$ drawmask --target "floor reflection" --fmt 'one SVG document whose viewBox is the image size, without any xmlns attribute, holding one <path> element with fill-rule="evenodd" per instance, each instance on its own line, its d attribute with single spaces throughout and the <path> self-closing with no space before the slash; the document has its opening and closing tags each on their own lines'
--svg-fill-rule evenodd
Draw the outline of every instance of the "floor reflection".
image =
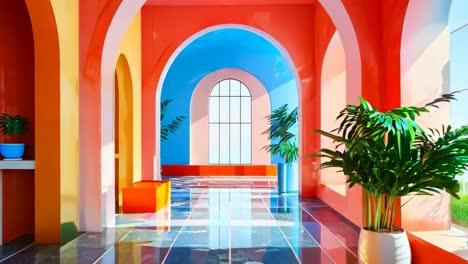
<svg viewBox="0 0 468 264">
<path fill-rule="evenodd" d="M 314 199 L 302 199 L 297 196 L 279 196 L 275 188 L 233 188 L 236 184 L 232 177 L 222 185 L 220 179 L 216 180 L 215 188 L 205 187 L 196 187 L 196 179 L 183 176 L 189 184 L 183 186 L 183 179 L 178 179 L 175 187 L 172 191 L 171 207 L 167 208 L 156 213 L 116 215 L 116 229 L 108 229 L 103 233 L 87 233 L 60 248 L 50 248 L 34 246 L 6 259 L 5 263 L 49 263 L 53 262 L 66 263 L 287 263 L 356 263 L 357 236 L 360 230 L 351 224 L 321 201 Z M 246 178 L 242 178 L 242 185 L 246 183 Z"/>
</svg>

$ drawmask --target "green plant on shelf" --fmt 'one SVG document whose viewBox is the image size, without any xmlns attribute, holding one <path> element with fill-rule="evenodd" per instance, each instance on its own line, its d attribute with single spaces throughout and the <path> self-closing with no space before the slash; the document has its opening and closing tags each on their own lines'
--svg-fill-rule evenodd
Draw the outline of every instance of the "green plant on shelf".
<svg viewBox="0 0 468 264">
<path fill-rule="evenodd" d="M 296 135 L 290 131 L 293 127 L 297 126 L 298 114 L 298 109 L 297 107 L 290 112 L 289 112 L 287 103 L 274 110 L 271 115 L 266 116 L 269 124 L 269 128 L 262 133 L 262 135 L 268 135 L 268 139 L 274 143 L 267 145 L 261 148 L 274 155 L 278 154 L 280 157 L 285 159 L 286 163 L 292 163 L 297 160 L 298 156 L 298 147 L 296 141 Z"/>
<path fill-rule="evenodd" d="M 386 112 L 380 112 L 368 102 L 360 97 L 360 105 L 349 105 L 339 113 L 338 118 L 341 122 L 338 128 L 330 133 L 322 130 L 313 131 L 333 140 L 335 144 L 333 149 L 324 148 L 309 156 L 326 158 L 325 162 L 321 163 L 320 168 L 337 168 L 348 177 L 349 188 L 359 184 L 367 192 L 367 229 L 376 232 L 391 232 L 393 228 L 393 221 L 398 198 L 408 195 L 431 195 L 444 190 L 457 199 L 460 186 L 456 177 L 463 174 L 468 167 L 468 125 L 456 129 L 442 126 L 442 130 L 432 129 L 424 130 L 415 121 L 416 117 L 424 113 L 429 112 L 431 108 L 438 108 L 438 104 L 455 100 L 455 92 L 438 98 L 422 107 L 415 106 L 396 108 Z"/>
<path fill-rule="evenodd" d="M 0 114 L 0 126 L 2 134 L 6 136 L 18 135 L 22 135 L 26 133 L 28 129 L 26 125 L 28 124 L 28 120 L 25 118 L 18 115 L 12 115 L 7 113 L 4 113 Z"/>
<path fill-rule="evenodd" d="M 169 104 L 173 101 L 170 99 L 165 99 L 161 104 L 160 112 L 161 112 L 160 116 L 161 124 L 161 137 L 161 141 L 163 141 L 168 140 L 169 136 L 174 133 L 178 130 L 181 124 L 185 119 L 187 117 L 183 116 L 178 116 L 166 124 L 162 124 L 163 120 L 166 115 L 168 108 Z"/>
</svg>

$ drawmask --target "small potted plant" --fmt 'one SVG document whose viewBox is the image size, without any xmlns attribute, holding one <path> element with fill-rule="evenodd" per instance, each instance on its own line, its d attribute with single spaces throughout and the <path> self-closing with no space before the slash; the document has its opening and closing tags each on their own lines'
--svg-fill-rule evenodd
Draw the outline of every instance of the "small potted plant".
<svg viewBox="0 0 468 264">
<path fill-rule="evenodd" d="M 448 102 L 455 99 L 454 93 L 444 95 L 420 108 L 416 106 L 396 108 L 386 112 L 380 112 L 361 97 L 359 105 L 349 105 L 337 115 L 341 122 L 339 127 L 331 133 L 320 130 L 313 131 L 334 140 L 335 149 L 319 149 L 320 154 L 309 155 L 328 159 L 321 164 L 321 168 L 337 168 L 348 177 L 349 189 L 357 184 L 363 188 L 367 197 L 367 214 L 366 225 L 361 231 L 359 241 L 359 255 L 360 263 L 411 263 L 411 252 L 405 231 L 393 225 L 395 211 L 398 205 L 398 198 L 408 195 L 430 195 L 444 191 L 458 199 L 459 184 L 456 178 L 468 168 L 468 125 L 453 129 L 448 125 L 440 130 L 432 129 L 424 130 L 415 122 L 415 118 L 441 102 Z"/>
<path fill-rule="evenodd" d="M 7 137 L 14 135 L 22 135 L 27 132 L 28 128 L 26 127 L 27 123 L 27 119 L 18 115 L 13 115 L 6 113 L 2 113 L 0 116 L 0 122 L 1 132 Z M 22 159 L 25 149 L 25 143 L 2 143 L 0 146 L 0 153 L 5 160 L 17 160 Z"/>
<path fill-rule="evenodd" d="M 278 154 L 281 158 L 285 159 L 285 163 L 277 163 L 278 181 L 278 191 L 281 193 L 293 193 L 298 191 L 298 167 L 296 161 L 298 157 L 298 149 L 296 141 L 296 135 L 291 132 L 291 128 L 297 126 L 298 112 L 298 107 L 289 112 L 287 103 L 272 112 L 272 114 L 266 117 L 269 123 L 269 128 L 261 134 L 267 134 L 269 139 L 272 143 L 262 148 L 274 155 Z"/>
</svg>

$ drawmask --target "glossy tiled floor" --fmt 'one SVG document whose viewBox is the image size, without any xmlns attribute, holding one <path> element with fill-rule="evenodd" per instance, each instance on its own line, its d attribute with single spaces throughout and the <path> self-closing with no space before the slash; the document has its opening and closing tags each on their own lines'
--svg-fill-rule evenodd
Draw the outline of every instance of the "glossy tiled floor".
<svg viewBox="0 0 468 264">
<path fill-rule="evenodd" d="M 321 201 L 314 199 L 301 199 L 296 196 L 278 196 L 270 179 L 257 178 L 249 180 L 245 178 L 213 179 L 189 177 L 181 177 L 173 180 L 172 207 L 156 213 L 116 215 L 117 227 L 100 233 L 86 233 L 64 246 L 54 246 L 32 245 L 13 256 L 5 258 L 5 263 L 252 263 L 356 263 L 357 245 L 359 229 L 351 224 Z M 254 182 L 263 182 L 256 187 Z"/>
</svg>

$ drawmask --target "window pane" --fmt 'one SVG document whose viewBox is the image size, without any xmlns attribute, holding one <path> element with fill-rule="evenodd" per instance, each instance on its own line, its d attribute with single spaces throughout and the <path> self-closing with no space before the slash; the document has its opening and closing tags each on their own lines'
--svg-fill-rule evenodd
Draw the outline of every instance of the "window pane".
<svg viewBox="0 0 468 264">
<path fill-rule="evenodd" d="M 229 97 L 220 97 L 220 122 L 224 122 L 228 123 L 229 121 Z"/>
<path fill-rule="evenodd" d="M 249 97 L 242 97 L 241 100 L 241 122 L 244 123 L 250 123 L 251 121 L 251 98 Z"/>
<path fill-rule="evenodd" d="M 223 96 L 227 96 L 231 95 L 229 93 L 230 88 L 229 85 L 229 80 L 224 80 L 220 82 L 220 95 Z"/>
<path fill-rule="evenodd" d="M 219 122 L 219 97 L 210 97 L 209 100 L 209 117 L 210 123 Z"/>
<path fill-rule="evenodd" d="M 220 127 L 220 152 L 219 154 L 220 164 L 229 164 L 229 143 L 230 137 L 229 128 L 229 124 L 221 124 Z"/>
<path fill-rule="evenodd" d="M 230 127 L 230 163 L 233 164 L 240 164 L 241 160 L 241 150 L 240 125 L 238 124 L 231 124 Z"/>
<path fill-rule="evenodd" d="M 241 83 L 241 96 L 250 96 L 250 92 L 249 91 L 245 85 Z"/>
<path fill-rule="evenodd" d="M 210 124 L 209 127 L 209 163 L 212 164 L 219 164 L 219 125 L 217 124 Z"/>
<path fill-rule="evenodd" d="M 230 122 L 233 123 L 240 123 L 240 101 L 241 97 L 230 97 Z"/>
<path fill-rule="evenodd" d="M 210 124 L 209 129 L 210 131 L 209 138 L 209 162 L 212 164 L 251 164 L 251 117 L 252 105 L 250 92 L 247 87 L 238 80 L 231 79 L 227 79 L 220 82 L 214 86 L 210 94 L 209 103 L 209 120 Z"/>
<path fill-rule="evenodd" d="M 219 84 L 218 82 L 212 90 L 210 96 L 219 96 Z"/>
<path fill-rule="evenodd" d="M 230 88 L 231 94 L 229 95 L 234 96 L 240 96 L 240 82 L 236 80 L 232 79 L 231 78 Z"/>
<path fill-rule="evenodd" d="M 251 162 L 251 125 L 249 124 L 241 124 L 241 163 L 244 164 L 250 164 Z"/>
</svg>

